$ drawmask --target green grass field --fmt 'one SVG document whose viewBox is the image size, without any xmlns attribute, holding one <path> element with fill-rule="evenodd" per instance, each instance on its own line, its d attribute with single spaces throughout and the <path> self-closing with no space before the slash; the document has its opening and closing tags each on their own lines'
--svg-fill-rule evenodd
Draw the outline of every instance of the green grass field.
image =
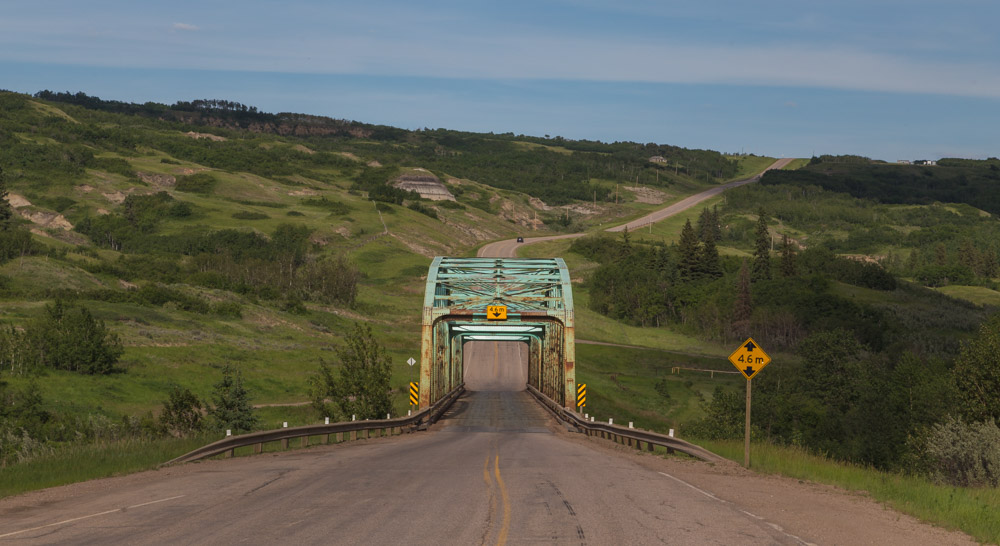
<svg viewBox="0 0 1000 546">
<path fill-rule="evenodd" d="M 973 286 L 968 286 L 953 285 L 936 288 L 937 291 L 958 299 L 962 299 L 980 305 L 988 305 L 1000 307 L 1000 292 L 985 287 Z"/>
</svg>

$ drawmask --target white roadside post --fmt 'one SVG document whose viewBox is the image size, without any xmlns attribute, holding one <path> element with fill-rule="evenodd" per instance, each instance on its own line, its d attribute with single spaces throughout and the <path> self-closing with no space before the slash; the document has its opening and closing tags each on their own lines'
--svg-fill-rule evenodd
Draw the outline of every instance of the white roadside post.
<svg viewBox="0 0 1000 546">
<path fill-rule="evenodd" d="M 412 356 L 406 361 L 409 366 L 409 379 L 408 386 L 410 390 L 411 401 L 410 406 L 412 411 L 413 405 L 412 401 L 413 385 L 412 377 L 413 371 L 413 366 L 415 365 L 416 361 Z"/>
</svg>

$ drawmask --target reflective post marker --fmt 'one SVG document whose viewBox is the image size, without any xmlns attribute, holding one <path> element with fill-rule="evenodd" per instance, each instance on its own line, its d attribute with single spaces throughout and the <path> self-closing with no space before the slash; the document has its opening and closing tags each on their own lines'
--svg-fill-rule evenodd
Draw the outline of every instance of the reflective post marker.
<svg viewBox="0 0 1000 546">
<path fill-rule="evenodd" d="M 409 400 L 412 406 L 419 406 L 419 383 L 414 382 L 410 382 Z"/>
</svg>

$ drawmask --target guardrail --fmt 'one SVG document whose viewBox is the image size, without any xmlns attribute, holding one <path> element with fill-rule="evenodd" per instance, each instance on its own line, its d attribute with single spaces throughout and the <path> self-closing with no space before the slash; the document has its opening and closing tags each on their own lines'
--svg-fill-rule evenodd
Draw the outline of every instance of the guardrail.
<svg viewBox="0 0 1000 546">
<path fill-rule="evenodd" d="M 457 387 L 433 405 L 410 416 L 390 419 L 343 422 L 317 425 L 310 425 L 249 433 L 236 436 L 230 436 L 187 453 L 163 464 L 168 465 L 195 461 L 223 454 L 232 455 L 235 448 L 253 446 L 255 455 L 261 453 L 265 443 L 281 441 L 283 448 L 287 448 L 289 439 L 300 438 L 302 447 L 306 447 L 311 436 L 324 436 L 327 444 L 334 433 L 338 441 L 342 440 L 344 434 L 350 434 L 349 440 L 356 440 L 359 432 L 364 431 L 370 439 L 372 431 L 376 431 L 375 437 L 396 435 L 425 429 L 438 420 L 464 390 L 464 384 Z"/>
<path fill-rule="evenodd" d="M 709 462 L 718 462 L 723 460 L 721 457 L 697 445 L 669 436 L 640 429 L 623 427 L 607 423 L 590 421 L 585 419 L 581 416 L 562 407 L 532 386 L 528 385 L 527 390 L 531 394 L 559 420 L 590 436 L 597 436 L 640 449 L 645 446 L 648 451 L 653 451 L 655 445 L 666 448 L 671 453 L 675 451 Z"/>
</svg>

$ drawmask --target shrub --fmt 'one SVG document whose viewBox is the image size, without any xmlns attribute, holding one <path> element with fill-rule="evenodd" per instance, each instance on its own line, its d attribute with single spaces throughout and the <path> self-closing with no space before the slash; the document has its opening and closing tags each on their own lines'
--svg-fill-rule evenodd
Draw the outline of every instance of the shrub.
<svg viewBox="0 0 1000 546">
<path fill-rule="evenodd" d="M 296 297 L 290 297 L 281 306 L 282 310 L 289 313 L 297 315 L 305 315 L 308 311 L 301 300 Z"/>
<path fill-rule="evenodd" d="M 236 219 L 247 220 L 260 220 L 269 218 L 267 215 L 262 213 L 249 211 L 240 211 L 232 214 L 232 218 Z"/>
<path fill-rule="evenodd" d="M 63 212 L 76 204 L 76 201 L 66 196 L 59 196 L 41 200 L 41 204 L 58 212 Z"/>
<path fill-rule="evenodd" d="M 242 318 L 242 306 L 236 302 L 218 302 L 211 306 L 212 313 L 227 318 L 237 319 Z"/>
<path fill-rule="evenodd" d="M 1000 483 L 1000 427 L 993 421 L 966 423 L 960 419 L 949 416 L 945 421 L 933 426 L 926 445 L 927 456 L 933 461 L 932 467 L 936 472 L 936 477 L 953 485 L 962 486 L 984 486 L 997 487 Z"/>
<path fill-rule="evenodd" d="M 406 207 L 410 209 L 435 219 L 439 219 L 437 213 L 433 208 L 423 206 L 420 202 L 415 202 L 411 203 Z"/>
<path fill-rule="evenodd" d="M 185 202 L 178 201 L 172 205 L 168 210 L 168 216 L 175 218 L 185 218 L 191 216 L 193 212 L 192 206 Z"/>
<path fill-rule="evenodd" d="M 320 208 L 330 211 L 331 214 L 336 215 L 344 215 L 348 213 L 352 210 L 350 206 L 338 201 L 332 201 L 323 196 L 324 197 L 307 199 L 302 201 L 302 205 Z"/>
<path fill-rule="evenodd" d="M 206 173 L 197 173 L 190 175 L 177 177 L 175 189 L 180 191 L 203 194 L 210 194 L 214 189 L 217 183 L 217 179 L 213 175 Z"/>
<path fill-rule="evenodd" d="M 192 432 L 200 431 L 203 427 L 202 416 L 202 402 L 189 389 L 174 385 L 170 390 L 168 399 L 165 403 L 159 419 L 159 423 L 164 431 L 174 436 L 184 436 Z"/>
</svg>

